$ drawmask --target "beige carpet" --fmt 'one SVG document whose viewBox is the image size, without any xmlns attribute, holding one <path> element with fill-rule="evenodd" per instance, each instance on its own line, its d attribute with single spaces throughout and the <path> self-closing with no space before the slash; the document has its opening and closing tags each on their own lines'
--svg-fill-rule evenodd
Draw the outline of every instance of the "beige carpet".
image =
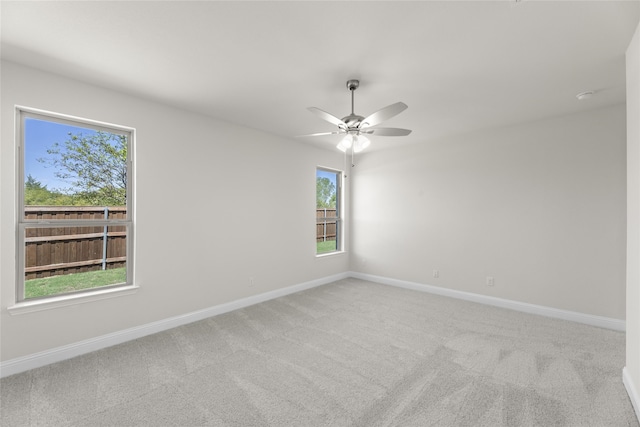
<svg viewBox="0 0 640 427">
<path fill-rule="evenodd" d="M 1 380 L 1 426 L 12 426 L 367 426 L 639 426 L 620 377 L 624 362 L 624 334 L 617 332 L 351 279 L 345 280 L 212 318 Z"/>
</svg>

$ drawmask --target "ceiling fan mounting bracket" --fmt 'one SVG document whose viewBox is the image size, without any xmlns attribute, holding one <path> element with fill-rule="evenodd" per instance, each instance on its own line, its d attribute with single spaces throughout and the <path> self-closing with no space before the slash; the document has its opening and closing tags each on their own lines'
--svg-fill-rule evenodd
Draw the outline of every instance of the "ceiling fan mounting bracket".
<svg viewBox="0 0 640 427">
<path fill-rule="evenodd" d="M 359 80 L 355 79 L 352 79 L 347 81 L 346 85 L 349 90 L 353 91 L 359 87 Z"/>
</svg>

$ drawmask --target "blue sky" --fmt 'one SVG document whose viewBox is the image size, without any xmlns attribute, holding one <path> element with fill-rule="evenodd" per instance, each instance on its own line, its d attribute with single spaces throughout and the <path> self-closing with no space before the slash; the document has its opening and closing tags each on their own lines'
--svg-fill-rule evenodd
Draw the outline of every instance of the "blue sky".
<svg viewBox="0 0 640 427">
<path fill-rule="evenodd" d="M 25 123 L 24 171 L 25 175 L 25 180 L 29 174 L 44 185 L 46 185 L 49 190 L 69 188 L 70 184 L 55 177 L 56 168 L 38 161 L 38 159 L 51 157 L 46 151 L 57 142 L 64 146 L 64 142 L 68 139 L 68 133 L 70 132 L 74 134 L 81 133 L 85 135 L 91 135 L 97 132 L 91 129 L 57 123 L 30 118 L 26 118 Z"/>
</svg>

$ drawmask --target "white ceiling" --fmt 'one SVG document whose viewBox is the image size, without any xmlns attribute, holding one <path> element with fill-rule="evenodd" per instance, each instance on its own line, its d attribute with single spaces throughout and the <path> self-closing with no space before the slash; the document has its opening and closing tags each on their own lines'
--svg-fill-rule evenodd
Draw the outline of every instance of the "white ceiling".
<svg viewBox="0 0 640 427">
<path fill-rule="evenodd" d="M 640 18 L 640 1 L 590 1 L 578 2 L 525 0 L 516 1 L 311 2 L 129 1 L 18 2 L 1 1 L 1 58 L 13 61 L 286 137 L 335 129 L 305 109 L 312 105 L 340 117 L 350 114 L 350 95 L 344 83 L 354 77 L 362 82 L 355 94 L 355 113 L 365 116 L 393 102 L 404 101 L 410 108 L 382 125 L 414 129 L 409 137 L 372 137 L 372 149 L 407 143 L 421 143 L 448 135 L 519 123 L 615 104 L 625 101 L 625 76 L 624 53 Z M 321 145 L 333 149 L 339 136 L 299 139 L 300 143 Z M 574 95 L 585 90 L 598 91 L 590 101 L 578 101 Z"/>
</svg>

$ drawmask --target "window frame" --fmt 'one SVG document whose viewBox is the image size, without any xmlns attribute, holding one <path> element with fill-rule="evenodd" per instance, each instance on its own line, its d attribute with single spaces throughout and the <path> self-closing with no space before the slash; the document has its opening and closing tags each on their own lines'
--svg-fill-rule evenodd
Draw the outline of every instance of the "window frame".
<svg viewBox="0 0 640 427">
<path fill-rule="evenodd" d="M 316 257 L 322 257 L 342 253 L 344 252 L 344 236 L 343 199 L 343 171 L 323 166 L 316 166 L 316 180 L 318 175 L 318 171 L 322 171 L 336 174 L 336 217 L 318 217 L 316 212 L 316 228 L 318 223 L 325 222 L 328 220 L 336 222 L 336 249 L 331 251 L 319 253 L 317 251 L 317 245 L 315 253 Z M 317 238 L 317 231 L 316 233 L 316 240 Z M 316 211 L 318 209 L 316 205 Z"/>
<path fill-rule="evenodd" d="M 15 136 L 17 152 L 16 185 L 16 282 L 15 307 L 32 304 L 40 306 L 44 303 L 53 302 L 63 305 L 65 301 L 81 297 L 89 301 L 102 294 L 109 297 L 121 290 L 129 291 L 134 288 L 134 211 L 135 200 L 134 183 L 134 156 L 135 132 L 134 128 L 27 107 L 15 106 Z M 124 219 L 25 219 L 25 123 L 28 118 L 122 135 L 127 137 L 126 215 Z M 126 282 L 62 293 L 30 298 L 25 298 L 26 234 L 27 228 L 51 228 L 62 227 L 102 227 L 123 226 L 126 231 L 125 257 L 126 273 Z"/>
</svg>

